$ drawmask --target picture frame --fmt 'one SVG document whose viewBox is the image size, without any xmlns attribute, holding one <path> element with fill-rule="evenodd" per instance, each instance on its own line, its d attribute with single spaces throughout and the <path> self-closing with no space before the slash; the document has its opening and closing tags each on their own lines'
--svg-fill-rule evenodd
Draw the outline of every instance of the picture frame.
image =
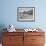
<svg viewBox="0 0 46 46">
<path fill-rule="evenodd" d="M 34 22 L 35 20 L 35 7 L 18 7 L 17 10 L 17 21 L 24 22 Z"/>
</svg>

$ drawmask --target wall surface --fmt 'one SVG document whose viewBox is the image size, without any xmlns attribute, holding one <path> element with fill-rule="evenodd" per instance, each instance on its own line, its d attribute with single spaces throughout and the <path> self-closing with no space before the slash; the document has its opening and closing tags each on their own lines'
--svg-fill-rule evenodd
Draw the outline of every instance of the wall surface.
<svg viewBox="0 0 46 46">
<path fill-rule="evenodd" d="M 46 5 L 46 0 L 0 0 L 0 26 L 1 28 L 0 29 L 2 29 L 2 27 L 6 27 L 10 24 L 12 24 L 17 28 L 22 28 L 20 29 L 26 28 L 30 28 L 28 27 L 32 28 L 35 28 L 40 27 L 41 28 L 46 29 L 46 7 L 45 3 Z M 18 22 L 17 19 L 17 7 L 35 7 L 35 22 Z M 43 30 L 45 31 L 46 31 L 46 30 Z"/>
</svg>

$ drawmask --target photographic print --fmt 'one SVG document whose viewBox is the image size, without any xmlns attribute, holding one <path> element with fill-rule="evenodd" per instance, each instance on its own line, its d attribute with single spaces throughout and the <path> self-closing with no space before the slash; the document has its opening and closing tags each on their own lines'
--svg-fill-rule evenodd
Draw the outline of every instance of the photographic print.
<svg viewBox="0 0 46 46">
<path fill-rule="evenodd" d="M 30 21 L 28 22 L 35 21 L 35 7 L 18 7 L 17 10 L 17 20 L 20 21 L 26 21 L 24 22 L 28 21 L 26 22 Z"/>
</svg>

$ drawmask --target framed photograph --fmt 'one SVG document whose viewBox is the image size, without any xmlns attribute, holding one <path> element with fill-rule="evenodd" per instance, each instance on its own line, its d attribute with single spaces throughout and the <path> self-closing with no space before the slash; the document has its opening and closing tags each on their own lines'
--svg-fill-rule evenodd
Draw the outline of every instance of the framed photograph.
<svg viewBox="0 0 46 46">
<path fill-rule="evenodd" d="M 35 7 L 18 7 L 17 10 L 17 20 L 20 21 L 27 22 L 30 21 L 28 22 L 35 21 Z"/>
</svg>

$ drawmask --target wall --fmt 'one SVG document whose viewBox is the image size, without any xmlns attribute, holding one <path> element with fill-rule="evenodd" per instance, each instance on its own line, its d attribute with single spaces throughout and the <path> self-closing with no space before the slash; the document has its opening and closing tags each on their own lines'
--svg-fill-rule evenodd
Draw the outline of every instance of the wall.
<svg viewBox="0 0 46 46">
<path fill-rule="evenodd" d="M 0 21 L 0 26 L 1 24 L 6 26 L 10 24 L 12 24 L 17 28 L 28 28 L 31 27 L 29 28 L 33 27 L 34 28 L 39 27 L 46 28 L 46 20 L 45 22 L 46 18 L 46 7 L 45 3 L 46 5 L 46 0 L 0 0 L 1 8 Z M 35 7 L 35 22 L 17 22 L 17 7 Z"/>
</svg>

